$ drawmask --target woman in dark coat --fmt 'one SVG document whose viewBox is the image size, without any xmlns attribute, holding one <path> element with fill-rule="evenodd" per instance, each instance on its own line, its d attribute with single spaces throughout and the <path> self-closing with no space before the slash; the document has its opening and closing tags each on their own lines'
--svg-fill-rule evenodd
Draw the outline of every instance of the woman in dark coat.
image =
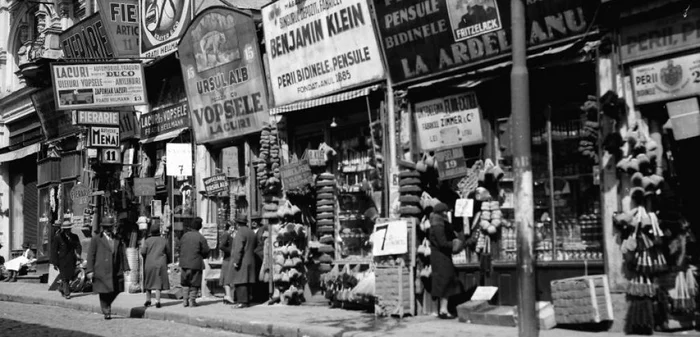
<svg viewBox="0 0 700 337">
<path fill-rule="evenodd" d="M 230 273 L 230 267 L 229 263 L 230 261 L 231 251 L 233 244 L 233 238 L 234 228 L 228 220 L 225 226 L 225 232 L 223 232 L 219 238 L 219 248 L 223 253 L 222 267 L 219 282 L 220 285 L 224 287 L 225 295 L 223 302 L 225 305 L 234 304 L 231 290 L 230 281 L 231 276 Z"/>
<path fill-rule="evenodd" d="M 249 306 L 252 294 L 252 287 L 256 282 L 257 278 L 255 261 L 255 251 L 257 244 L 257 239 L 253 230 L 248 227 L 247 216 L 240 214 L 236 217 L 236 221 L 238 228 L 234 240 L 231 259 L 229 263 L 231 269 L 229 273 L 234 273 L 231 282 L 235 287 L 237 308 L 244 308 Z"/>
<path fill-rule="evenodd" d="M 454 318 L 448 311 L 448 301 L 449 297 L 459 294 L 461 290 L 456 274 L 454 265 L 452 261 L 453 245 L 453 241 L 456 237 L 452 225 L 447 219 L 445 213 L 448 209 L 444 203 L 439 203 L 434 206 L 432 214 L 430 216 L 430 223 L 429 238 L 431 251 L 430 258 L 432 270 L 431 276 L 432 296 L 440 298 L 439 318 Z"/>
<path fill-rule="evenodd" d="M 144 258 L 144 288 L 146 291 L 147 300 L 143 306 L 148 307 L 151 305 L 151 290 L 155 291 L 156 302 L 155 307 L 160 309 L 161 290 L 168 290 L 170 287 L 168 273 L 168 264 L 171 255 L 168 240 L 160 236 L 160 227 L 158 223 L 152 223 L 150 230 L 150 237 L 146 239 L 139 251 Z"/>
<path fill-rule="evenodd" d="M 60 226 L 60 230 L 55 235 L 51 243 L 50 262 L 59 273 L 58 277 L 61 282 L 59 291 L 65 299 L 70 299 L 70 283 L 75 275 L 76 269 L 76 264 L 79 259 L 82 252 L 82 247 L 79 239 L 77 235 L 71 232 L 72 223 L 68 221 L 64 221 Z"/>
<path fill-rule="evenodd" d="M 101 308 L 106 320 L 111 319 L 111 305 L 119 293 L 124 291 L 124 273 L 130 270 L 127 261 L 126 253 L 123 243 L 113 234 L 114 226 L 114 219 L 110 217 L 106 217 L 101 224 L 102 229 L 101 233 L 92 237 L 90 244 L 86 271 L 88 279 L 92 280 L 93 291 L 99 294 Z"/>
</svg>

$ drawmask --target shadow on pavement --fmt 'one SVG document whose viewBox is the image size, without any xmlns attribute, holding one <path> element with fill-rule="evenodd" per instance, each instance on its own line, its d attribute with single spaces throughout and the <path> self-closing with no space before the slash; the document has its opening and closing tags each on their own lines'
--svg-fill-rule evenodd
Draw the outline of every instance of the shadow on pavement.
<svg viewBox="0 0 700 337">
<path fill-rule="evenodd" d="M 30 336 L 35 336 L 70 337 L 100 337 L 97 335 L 91 334 L 76 330 L 59 329 L 38 324 L 27 323 L 19 321 L 1 318 L 0 319 L 0 335 L 9 337 Z"/>
</svg>

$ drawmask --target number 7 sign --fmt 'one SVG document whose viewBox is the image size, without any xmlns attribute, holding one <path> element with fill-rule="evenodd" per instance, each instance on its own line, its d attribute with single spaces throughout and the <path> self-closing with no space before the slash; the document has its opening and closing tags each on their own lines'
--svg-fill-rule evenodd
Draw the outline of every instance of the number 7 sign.
<svg viewBox="0 0 700 337">
<path fill-rule="evenodd" d="M 166 176 L 192 176 L 192 169 L 193 163 L 192 148 L 191 144 L 187 143 L 180 144 L 176 143 L 168 143 L 166 146 Z"/>
</svg>

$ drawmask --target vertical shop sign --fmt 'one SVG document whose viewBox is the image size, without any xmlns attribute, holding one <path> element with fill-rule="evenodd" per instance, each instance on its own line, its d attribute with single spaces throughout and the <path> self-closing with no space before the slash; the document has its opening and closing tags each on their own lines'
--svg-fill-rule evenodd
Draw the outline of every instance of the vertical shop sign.
<svg viewBox="0 0 700 337">
<path fill-rule="evenodd" d="M 184 143 L 181 144 L 177 143 L 168 143 L 166 146 L 166 154 L 165 163 L 167 176 L 192 176 L 192 167 L 193 163 L 192 150 L 192 145 Z"/>
<path fill-rule="evenodd" d="M 672 100 L 692 96 L 696 96 L 700 91 L 700 53 L 671 59 L 643 65 L 632 68 L 633 92 L 633 96 L 636 104 L 644 104 L 668 100 Z"/>
<path fill-rule="evenodd" d="M 465 94 L 453 95 L 444 98 L 415 103 L 416 126 L 418 130 L 418 142 L 422 151 L 430 151 L 460 146 L 471 145 L 484 142 L 482 127 L 481 113 L 477 103 L 476 96 L 472 91 Z"/>
<path fill-rule="evenodd" d="M 431 0 L 429 1 L 374 1 L 379 33 L 388 62 L 389 72 L 394 82 L 398 84 L 413 80 L 470 66 L 479 63 L 507 57 L 511 50 L 510 0 Z M 547 1 L 527 1 L 526 13 L 528 45 L 534 47 L 585 34 L 593 23 L 595 14 L 600 4 L 600 0 L 551 0 Z"/>
<path fill-rule="evenodd" d="M 99 0 L 99 13 L 105 30 L 108 35 L 111 42 L 111 48 L 116 58 L 123 58 L 136 57 L 140 56 L 139 45 L 139 8 L 137 0 Z"/>
<path fill-rule="evenodd" d="M 384 68 L 367 0 L 346 0 L 344 1 L 281 1 L 273 2 L 262 8 L 262 18 L 274 101 L 277 106 L 321 96 L 384 78 Z"/>
<path fill-rule="evenodd" d="M 233 138 L 260 131 L 263 123 L 267 118 L 267 99 L 263 72 L 255 27 L 252 16 L 233 9 L 214 7 L 206 10 L 197 15 L 178 45 L 182 72 L 185 77 L 185 86 L 191 113 L 192 127 L 197 144 Z"/>
<path fill-rule="evenodd" d="M 139 134 L 138 129 L 138 125 L 135 116 L 135 111 L 129 110 L 124 111 L 120 111 L 119 116 L 120 138 L 122 141 L 127 139 L 136 138 Z"/>
<path fill-rule="evenodd" d="M 670 16 L 629 26 L 623 26 L 620 31 L 622 44 L 620 50 L 621 57 L 623 62 L 629 62 L 649 58 L 666 55 L 685 50 L 696 48 L 700 43 L 700 9 L 695 9 L 689 10 L 683 15 L 674 14 Z"/>
<path fill-rule="evenodd" d="M 115 57 L 106 29 L 99 13 L 96 13 L 79 22 L 63 32 L 59 36 L 59 43 L 64 54 L 64 58 L 69 60 L 86 59 L 111 59 Z"/>
<path fill-rule="evenodd" d="M 177 44 L 180 38 L 191 21 L 191 5 L 190 0 L 142 0 L 140 11 L 140 52 L 142 57 L 154 58 L 167 55 L 173 52 L 177 49 Z"/>
<path fill-rule="evenodd" d="M 85 209 L 88 205 L 90 201 L 92 192 L 89 187 L 84 184 L 75 184 L 70 191 L 70 197 L 72 201 L 72 213 L 75 215 L 82 215 Z"/>
</svg>

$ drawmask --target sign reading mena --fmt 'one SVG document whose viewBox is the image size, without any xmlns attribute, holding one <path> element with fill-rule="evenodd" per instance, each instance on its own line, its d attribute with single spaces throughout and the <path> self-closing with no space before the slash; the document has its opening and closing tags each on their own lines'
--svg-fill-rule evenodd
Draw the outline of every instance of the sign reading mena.
<svg viewBox="0 0 700 337">
<path fill-rule="evenodd" d="M 115 111 L 84 111 L 80 110 L 74 112 L 76 124 L 85 125 L 97 125 L 120 126 L 120 119 L 119 112 Z"/>
<path fill-rule="evenodd" d="M 119 128 L 105 127 L 92 127 L 90 130 L 90 145 L 94 147 L 118 147 L 120 139 L 119 136 Z"/>
</svg>

